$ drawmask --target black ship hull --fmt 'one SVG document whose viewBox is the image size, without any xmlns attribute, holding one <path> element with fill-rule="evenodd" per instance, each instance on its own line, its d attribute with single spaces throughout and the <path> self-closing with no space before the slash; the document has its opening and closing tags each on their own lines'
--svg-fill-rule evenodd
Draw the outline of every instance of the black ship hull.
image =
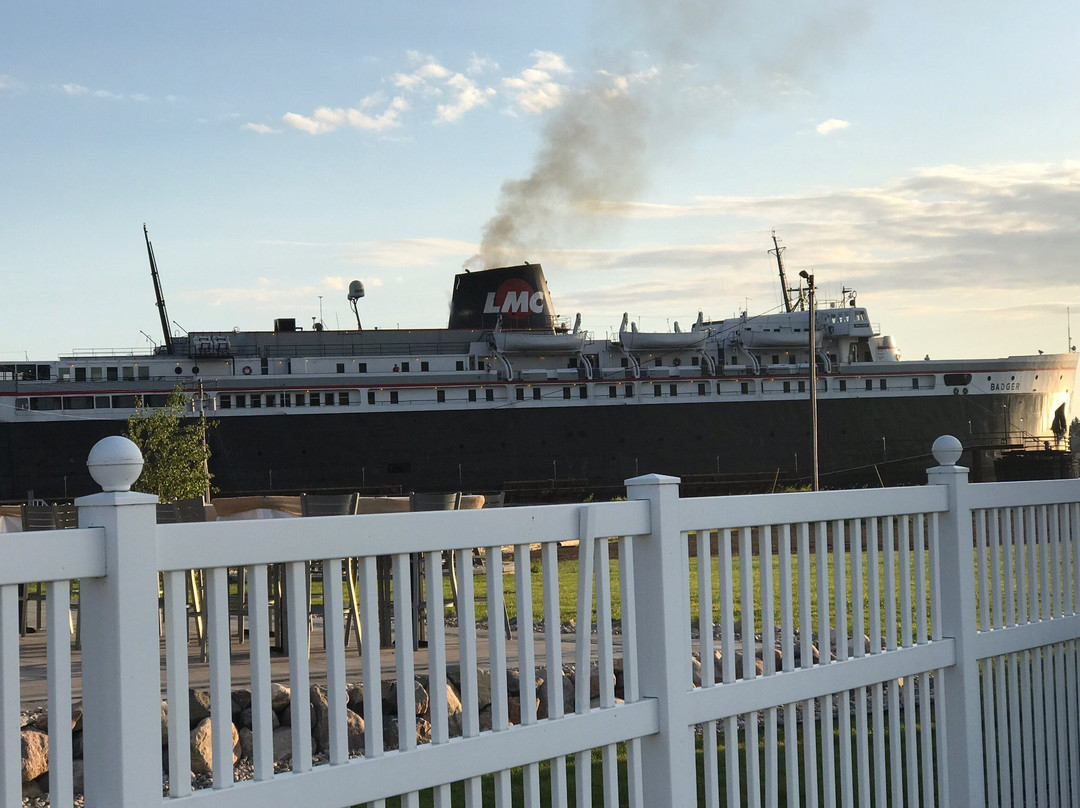
<svg viewBox="0 0 1080 808">
<path fill-rule="evenodd" d="M 765 490 L 808 483 L 811 464 L 809 401 L 789 399 L 769 402 L 698 402 L 576 407 L 506 407 L 497 409 L 407 412 L 291 414 L 281 410 L 271 414 L 222 419 L 210 436 L 214 485 L 218 495 L 353 490 L 375 493 L 464 490 L 477 491 L 508 490 L 520 500 L 593 495 L 605 497 L 621 495 L 624 480 L 646 472 L 682 476 L 684 493 L 715 493 L 733 490 Z M 942 434 L 954 434 L 969 448 L 962 462 L 982 467 L 980 452 L 991 453 L 1019 436 L 1024 424 L 1036 424 L 1051 407 L 1051 395 L 1012 393 L 1001 395 L 823 399 L 819 404 L 821 485 L 834 488 L 925 483 L 932 441 Z M 126 431 L 123 419 L 0 424 L 0 501 L 22 500 L 31 491 L 40 498 L 70 498 L 95 491 L 84 463 L 92 445 L 102 437 Z"/>
</svg>

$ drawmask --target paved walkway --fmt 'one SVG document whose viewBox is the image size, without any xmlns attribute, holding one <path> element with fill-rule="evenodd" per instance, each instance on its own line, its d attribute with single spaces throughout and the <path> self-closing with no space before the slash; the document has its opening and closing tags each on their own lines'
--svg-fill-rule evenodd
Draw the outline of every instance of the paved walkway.
<svg viewBox="0 0 1080 808">
<path fill-rule="evenodd" d="M 44 704 L 47 699 L 46 626 L 41 630 L 28 634 L 20 640 L 21 703 L 24 710 Z M 232 688 L 239 689 L 250 688 L 250 645 L 238 643 L 233 631 L 231 654 Z M 311 637 L 310 669 L 311 683 L 325 682 L 326 659 L 321 625 L 316 625 Z M 198 644 L 193 639 L 189 646 L 189 683 L 192 688 L 207 688 L 209 681 L 209 663 L 200 660 Z M 271 680 L 287 685 L 289 681 L 289 659 L 288 655 L 271 652 Z M 353 642 L 346 650 L 346 681 L 361 681 L 361 658 Z M 81 698 L 82 680 L 82 660 L 80 650 L 72 648 L 72 695 L 75 702 Z M 480 667 L 489 668 L 490 650 L 487 630 L 477 630 L 477 655 Z M 395 677 L 395 650 L 381 649 L 380 655 L 384 681 Z M 452 663 L 457 661 L 459 644 L 456 627 L 446 626 L 447 660 Z M 507 668 L 517 668 L 518 638 L 516 632 L 507 645 Z M 574 635 L 561 635 L 564 662 L 570 662 L 574 659 Z M 414 662 L 417 672 L 426 672 L 428 661 L 427 650 L 422 648 L 414 653 Z M 537 634 L 534 641 L 537 665 L 543 665 L 545 650 L 544 635 Z M 164 659 L 164 643 L 162 643 L 162 659 Z M 162 687 L 164 692 L 164 669 Z"/>
</svg>

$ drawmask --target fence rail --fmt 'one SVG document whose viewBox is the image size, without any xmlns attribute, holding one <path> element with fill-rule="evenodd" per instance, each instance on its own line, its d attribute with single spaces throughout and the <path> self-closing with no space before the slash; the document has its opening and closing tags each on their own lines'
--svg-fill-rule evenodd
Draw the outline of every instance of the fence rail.
<svg viewBox="0 0 1080 808">
<path fill-rule="evenodd" d="M 7 536 L 0 578 L 0 803 L 21 801 L 19 585 L 48 581 L 49 787 L 53 805 L 71 804 L 80 767 L 87 805 L 325 806 L 417 804 L 425 791 L 436 806 L 525 805 L 1068 805 L 1080 802 L 1080 615 L 1080 481 L 969 484 L 953 439 L 942 438 L 927 487 L 680 499 L 677 480 L 649 475 L 628 481 L 628 502 L 420 513 L 156 525 L 155 498 L 127 491 L 137 471 L 119 472 L 130 448 L 113 440 L 110 465 L 90 467 L 107 492 L 80 499 L 80 530 Z M 192 787 L 194 702 L 189 696 L 192 624 L 203 627 L 208 660 L 209 724 L 213 767 L 208 789 Z M 72 752 L 71 647 L 67 631 L 69 588 L 77 579 L 82 630 L 82 764 Z M 250 780 L 234 783 L 234 720 L 246 711 Z M 272 682 L 272 640 L 288 659 L 287 681 Z M 326 669 L 308 662 L 320 622 Z M 246 665 L 236 681 L 237 642 L 245 645 Z M 516 632 L 500 631 L 503 612 L 516 615 Z M 200 587 L 206 601 L 196 609 L 189 595 Z M 478 558 L 486 561 L 485 577 L 473 577 Z M 385 668 L 378 648 L 392 643 Z M 454 600 L 443 601 L 452 576 Z"/>
</svg>

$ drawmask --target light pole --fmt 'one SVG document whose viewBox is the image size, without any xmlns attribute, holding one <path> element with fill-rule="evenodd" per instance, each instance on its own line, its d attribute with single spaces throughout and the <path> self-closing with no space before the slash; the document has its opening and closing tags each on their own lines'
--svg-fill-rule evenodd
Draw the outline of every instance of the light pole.
<svg viewBox="0 0 1080 808">
<path fill-rule="evenodd" d="M 816 295 L 814 275 L 802 269 L 800 276 L 807 280 L 809 304 L 809 377 L 810 381 L 812 472 L 812 490 L 819 491 L 818 436 L 817 400 L 816 336 Z"/>
</svg>

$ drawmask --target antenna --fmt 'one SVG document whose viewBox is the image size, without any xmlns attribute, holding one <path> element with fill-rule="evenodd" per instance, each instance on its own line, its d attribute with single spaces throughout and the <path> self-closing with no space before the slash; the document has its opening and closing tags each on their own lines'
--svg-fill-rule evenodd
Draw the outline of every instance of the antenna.
<svg viewBox="0 0 1080 808">
<path fill-rule="evenodd" d="M 768 251 L 770 255 L 775 255 L 777 261 L 781 285 L 783 300 L 785 311 L 789 313 L 793 310 L 789 294 L 785 271 L 782 259 L 782 254 L 786 248 L 780 246 L 774 229 L 772 232 L 772 238 L 774 245 L 774 249 Z"/>
<path fill-rule="evenodd" d="M 1073 344 L 1071 337 L 1071 312 L 1070 307 L 1067 306 L 1067 322 L 1068 334 L 1067 338 L 1068 344 L 1068 349 L 1070 353 L 1075 352 L 1077 347 Z"/>
<path fill-rule="evenodd" d="M 347 297 L 353 312 L 356 318 L 357 326 L 357 330 L 362 330 L 362 328 L 357 308 L 357 301 L 365 296 L 365 291 L 363 283 L 359 280 L 355 280 L 350 283 Z"/>
<path fill-rule="evenodd" d="M 174 348 L 171 334 L 168 326 L 169 322 L 153 249 L 148 234 L 147 226 L 144 222 L 144 236 L 148 252 L 152 278 L 159 315 L 164 338 L 165 349 L 168 354 L 173 354 Z"/>
</svg>

